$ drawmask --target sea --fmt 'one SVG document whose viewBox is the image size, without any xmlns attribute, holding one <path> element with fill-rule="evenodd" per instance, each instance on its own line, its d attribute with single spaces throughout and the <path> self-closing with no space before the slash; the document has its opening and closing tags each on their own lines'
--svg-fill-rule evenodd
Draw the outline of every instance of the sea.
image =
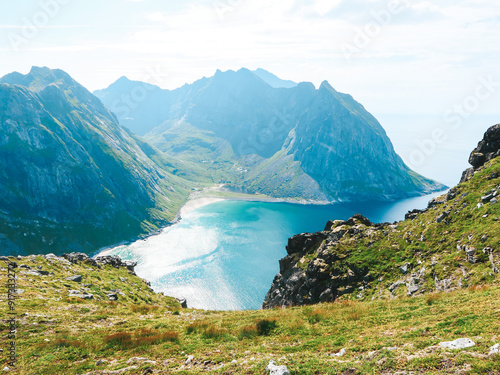
<svg viewBox="0 0 500 375">
<path fill-rule="evenodd" d="M 151 282 L 153 290 L 179 298 L 185 298 L 189 308 L 213 310 L 238 310 L 259 309 L 279 268 L 279 259 L 287 255 L 286 246 L 289 237 L 299 233 L 323 230 L 328 220 L 340 219 L 344 220 L 358 212 L 375 222 L 391 222 L 403 219 L 406 212 L 413 209 L 426 207 L 428 201 L 437 194 L 383 203 L 379 202 L 326 205 L 314 205 L 226 200 L 210 204 L 186 213 L 179 222 L 146 239 L 104 250 L 106 254 L 119 255 L 122 259 L 137 261 L 136 274 Z M 500 121 L 492 116 L 472 119 L 452 128 L 438 116 L 381 115 L 377 116 L 393 143 L 396 151 L 410 167 L 425 176 L 439 181 L 449 186 L 457 184 L 463 170 L 468 167 L 468 156 L 488 127 Z"/>
</svg>

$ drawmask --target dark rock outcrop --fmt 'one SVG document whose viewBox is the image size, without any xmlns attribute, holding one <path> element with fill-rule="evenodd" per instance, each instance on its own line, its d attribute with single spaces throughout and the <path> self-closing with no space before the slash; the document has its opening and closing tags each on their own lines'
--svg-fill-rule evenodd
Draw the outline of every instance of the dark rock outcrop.
<svg viewBox="0 0 500 375">
<path fill-rule="evenodd" d="M 372 223 L 366 218 L 358 214 L 345 221 L 328 222 L 325 232 L 299 234 L 290 238 L 286 249 L 289 255 L 280 260 L 280 272 L 275 277 L 263 304 L 263 308 L 270 308 L 278 306 L 286 306 L 303 305 L 334 301 L 337 296 L 352 292 L 354 284 L 366 284 L 370 279 L 367 269 L 361 269 L 352 264 L 344 257 L 329 251 L 329 247 L 334 246 L 343 236 L 358 233 Z M 309 256 L 314 256 L 312 260 L 308 260 Z"/>
<path fill-rule="evenodd" d="M 464 182 L 468 180 L 473 176 L 474 172 L 480 168 L 488 161 L 500 155 L 500 124 L 490 127 L 485 133 L 483 139 L 479 142 L 477 147 L 472 151 L 469 158 L 469 162 L 472 166 L 472 167 L 463 172 L 460 182 Z"/>
<path fill-rule="evenodd" d="M 110 265 L 115 268 L 126 267 L 131 274 L 135 275 L 135 271 L 134 269 L 138 262 L 128 261 L 124 261 L 118 256 L 99 256 L 94 259 L 83 253 L 72 252 L 74 253 L 66 253 L 61 256 L 66 259 L 72 263 L 77 264 L 81 262 L 86 263 L 92 266 L 99 268 L 103 265 Z"/>
</svg>

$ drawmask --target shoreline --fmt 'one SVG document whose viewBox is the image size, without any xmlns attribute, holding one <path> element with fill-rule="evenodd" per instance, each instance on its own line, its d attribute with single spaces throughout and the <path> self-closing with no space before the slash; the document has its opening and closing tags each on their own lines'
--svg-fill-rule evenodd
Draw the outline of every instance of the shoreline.
<svg viewBox="0 0 500 375">
<path fill-rule="evenodd" d="M 188 213 L 192 211 L 213 203 L 216 203 L 222 201 L 227 200 L 226 198 L 206 197 L 201 197 L 197 198 L 192 198 L 187 201 L 179 210 L 175 218 L 181 218 Z"/>
<path fill-rule="evenodd" d="M 227 201 L 239 201 L 256 202 L 279 203 L 284 203 L 304 205 L 324 205 L 348 203 L 349 202 L 338 202 L 322 201 L 301 199 L 301 200 L 289 198 L 276 198 L 263 195 L 235 192 L 224 190 L 224 184 L 210 187 L 191 193 L 188 199 L 179 209 L 174 219 L 165 226 L 149 234 L 137 237 L 134 240 L 126 241 L 102 248 L 92 254 L 92 257 L 108 255 L 112 249 L 120 246 L 129 245 L 133 243 L 159 234 L 169 227 L 180 222 L 185 214 L 216 202 Z M 449 189 L 442 190 L 420 195 L 423 196 L 429 196 L 435 194 L 441 194 Z M 406 199 L 415 198 L 419 196 L 405 198 Z"/>
</svg>

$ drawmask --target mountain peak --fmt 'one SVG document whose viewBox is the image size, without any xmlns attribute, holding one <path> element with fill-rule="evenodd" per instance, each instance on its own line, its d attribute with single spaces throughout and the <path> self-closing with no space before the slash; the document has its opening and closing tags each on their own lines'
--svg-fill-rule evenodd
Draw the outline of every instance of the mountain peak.
<svg viewBox="0 0 500 375">
<path fill-rule="evenodd" d="M 327 80 L 325 80 L 321 83 L 320 87 L 320 91 L 322 89 L 326 89 L 330 91 L 332 91 L 330 90 L 336 91 L 329 83 Z"/>
<path fill-rule="evenodd" d="M 290 80 L 284 80 L 269 72 L 261 68 L 255 69 L 257 70 L 252 71 L 252 73 L 260 78 L 274 88 L 291 88 L 297 86 L 297 83 Z"/>
<path fill-rule="evenodd" d="M 40 92 L 50 85 L 62 82 L 66 85 L 72 86 L 79 85 L 71 77 L 71 76 L 62 70 L 58 69 L 51 69 L 47 67 L 41 67 L 33 66 L 28 74 L 24 75 L 20 73 L 16 72 L 8 74 L 0 79 L 0 82 L 4 83 L 21 85 L 35 92 Z"/>
<path fill-rule="evenodd" d="M 114 82 L 117 83 L 127 83 L 131 82 L 131 80 L 125 76 L 121 76 L 117 81 Z"/>
</svg>

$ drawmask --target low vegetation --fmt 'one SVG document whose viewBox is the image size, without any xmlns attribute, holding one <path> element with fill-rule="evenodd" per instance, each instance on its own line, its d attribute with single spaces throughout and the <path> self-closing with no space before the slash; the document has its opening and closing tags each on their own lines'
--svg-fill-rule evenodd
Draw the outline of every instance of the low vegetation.
<svg viewBox="0 0 500 375">
<path fill-rule="evenodd" d="M 16 300 L 17 337 L 17 366 L 10 374 L 137 374 L 164 373 L 195 374 L 210 371 L 215 374 L 263 374 L 270 359 L 288 367 L 292 374 L 391 374 L 400 371 L 434 374 L 448 373 L 499 374 L 500 354 L 489 355 L 490 348 L 500 341 L 500 285 L 485 285 L 416 297 L 404 297 L 361 302 L 345 300 L 333 303 L 311 306 L 252 311 L 224 312 L 182 309 L 177 300 L 152 292 L 146 283 L 123 267 L 117 268 L 107 265 L 98 268 L 86 263 L 70 264 L 57 258 L 48 259 L 41 256 L 28 256 L 20 259 L 9 257 L 19 265 L 16 269 L 18 294 Z M 463 350 L 451 350 L 438 347 L 439 342 L 453 340 L 461 337 L 471 338 L 477 345 Z M 2 335 L 0 366 L 8 366 L 5 354 L 8 350 L 7 319 L 1 318 Z M 1 317 L 7 316 L 7 300 L 3 292 L 0 307 Z M 69 289 L 94 295 L 92 299 L 71 296 Z M 81 282 L 65 280 L 75 274 L 83 276 Z M 6 273 L 7 262 L 1 261 L 2 275 Z M 116 301 L 109 300 L 110 291 L 119 297 Z"/>
</svg>

